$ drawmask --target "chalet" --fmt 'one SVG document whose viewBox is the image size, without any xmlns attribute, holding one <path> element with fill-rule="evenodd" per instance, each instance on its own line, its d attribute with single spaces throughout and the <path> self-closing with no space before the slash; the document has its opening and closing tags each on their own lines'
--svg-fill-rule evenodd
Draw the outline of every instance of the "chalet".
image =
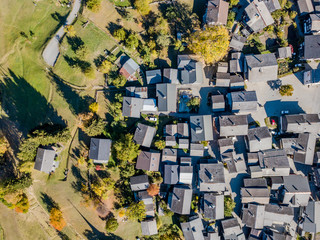
<svg viewBox="0 0 320 240">
<path fill-rule="evenodd" d="M 253 128 L 248 130 L 248 134 L 246 139 L 247 141 L 247 145 L 250 152 L 257 152 L 261 150 L 265 150 L 273 148 L 272 147 L 272 137 L 268 128 L 269 127 L 260 127 L 256 128 Z"/>
<path fill-rule="evenodd" d="M 182 186 L 175 186 L 172 193 L 170 194 L 169 195 L 168 201 L 168 205 L 171 210 L 172 211 L 178 214 L 185 215 L 189 215 L 190 213 L 191 204 L 192 198 L 192 190 L 190 187 L 184 186 L 180 185 Z"/>
<path fill-rule="evenodd" d="M 199 164 L 199 173 L 198 171 L 199 177 L 199 187 L 201 192 L 220 192 L 225 191 L 226 187 L 224 171 L 224 165 L 219 163 L 215 164 L 208 164 L 202 163 L 204 164 Z"/>
<path fill-rule="evenodd" d="M 203 64 L 194 60 L 191 59 L 190 56 L 186 55 L 178 55 L 178 71 L 179 69 L 178 77 L 180 80 L 181 84 L 199 84 L 203 83 L 204 76 L 203 71 Z"/>
<path fill-rule="evenodd" d="M 210 140 L 213 140 L 213 131 L 212 116 L 210 115 L 198 115 L 194 116 L 190 116 L 191 139 L 191 142 L 212 141 Z"/>
<path fill-rule="evenodd" d="M 178 183 L 179 181 L 179 165 L 164 165 L 164 184 L 168 184 L 173 185 Z"/>
<path fill-rule="evenodd" d="M 219 220 L 224 218 L 224 195 L 219 195 L 211 193 L 205 193 L 203 196 L 202 210 L 205 218 Z"/>
<path fill-rule="evenodd" d="M 220 137 L 235 136 L 247 135 L 248 133 L 248 122 L 247 115 L 229 115 L 225 116 L 220 116 L 219 118 L 220 132 Z"/>
<path fill-rule="evenodd" d="M 154 136 L 155 136 L 156 132 L 156 128 L 146 125 L 140 123 L 139 122 L 134 135 L 134 141 L 138 144 L 145 147 L 150 147 Z"/>
<path fill-rule="evenodd" d="M 136 169 L 140 169 L 148 171 L 157 171 L 159 170 L 160 154 L 159 152 L 153 152 L 141 151 L 138 157 L 136 165 Z"/>
<path fill-rule="evenodd" d="M 134 191 L 140 191 L 145 190 L 149 187 L 149 183 L 148 176 L 146 175 L 137 175 L 139 176 L 134 176 L 130 177 L 130 182 L 131 190 Z"/>
<path fill-rule="evenodd" d="M 303 133 L 307 132 L 312 133 L 317 133 L 319 132 L 320 124 L 320 120 L 318 114 L 293 114 L 291 115 L 283 115 L 281 118 L 281 128 L 282 132 Z"/>
<path fill-rule="evenodd" d="M 175 164 L 177 161 L 177 149 L 169 148 L 164 148 L 162 151 L 162 163 L 169 164 Z"/>
<path fill-rule="evenodd" d="M 109 139 L 103 139 L 95 138 L 91 138 L 90 143 L 89 159 L 92 159 L 95 164 L 107 164 L 111 155 L 111 147 L 112 141 Z"/>
<path fill-rule="evenodd" d="M 228 2 L 221 0 L 209 0 L 208 2 L 206 11 L 203 17 L 204 22 L 210 26 L 211 25 L 226 25 L 227 23 L 228 14 L 229 4 Z"/>
<path fill-rule="evenodd" d="M 128 59 L 128 60 L 124 62 L 120 69 L 120 74 L 124 76 L 128 81 L 134 81 L 138 80 L 138 76 L 140 69 L 139 65 L 131 58 Z"/>
<path fill-rule="evenodd" d="M 177 89 L 175 84 L 170 84 L 165 83 L 161 84 L 157 84 L 156 87 L 156 94 L 158 101 L 158 111 L 161 112 L 176 112 L 177 108 Z"/>
<path fill-rule="evenodd" d="M 204 227 L 201 218 L 197 218 L 187 222 L 181 223 L 181 227 L 184 237 L 185 240 L 204 240 L 204 234 L 203 236 Z"/>
<path fill-rule="evenodd" d="M 232 110 L 232 112 L 249 112 L 256 111 L 257 109 L 257 96 L 255 91 L 239 91 L 237 92 L 232 92 L 227 94 L 228 103 Z"/>
<path fill-rule="evenodd" d="M 59 166 L 59 162 L 55 161 L 56 153 L 52 148 L 43 148 L 39 147 L 37 151 L 36 159 L 35 162 L 34 169 L 48 174 L 55 171 L 55 169 Z"/>
</svg>

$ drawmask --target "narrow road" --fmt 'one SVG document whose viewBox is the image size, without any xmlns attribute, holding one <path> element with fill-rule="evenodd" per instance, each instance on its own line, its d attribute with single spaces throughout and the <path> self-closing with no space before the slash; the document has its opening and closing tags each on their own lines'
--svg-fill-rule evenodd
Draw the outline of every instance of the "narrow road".
<svg viewBox="0 0 320 240">
<path fill-rule="evenodd" d="M 72 24 L 75 19 L 76 18 L 81 6 L 81 0 L 74 0 L 73 6 L 72 10 L 68 16 L 66 21 L 63 26 L 62 25 L 59 29 L 49 42 L 42 54 L 43 57 L 46 63 L 51 66 L 54 66 L 58 57 L 60 53 L 59 48 L 60 41 L 64 35 L 65 34 L 64 29 L 66 25 L 68 25 Z"/>
</svg>

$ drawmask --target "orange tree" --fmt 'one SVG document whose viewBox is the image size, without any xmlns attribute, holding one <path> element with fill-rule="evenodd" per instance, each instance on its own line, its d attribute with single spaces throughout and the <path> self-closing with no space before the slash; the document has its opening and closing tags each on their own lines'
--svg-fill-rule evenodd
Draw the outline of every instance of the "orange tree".
<svg viewBox="0 0 320 240">
<path fill-rule="evenodd" d="M 54 208 L 51 209 L 50 214 L 50 223 L 53 227 L 59 231 L 61 231 L 66 225 L 66 223 L 62 215 L 62 213 L 60 209 L 54 207 Z"/>
</svg>

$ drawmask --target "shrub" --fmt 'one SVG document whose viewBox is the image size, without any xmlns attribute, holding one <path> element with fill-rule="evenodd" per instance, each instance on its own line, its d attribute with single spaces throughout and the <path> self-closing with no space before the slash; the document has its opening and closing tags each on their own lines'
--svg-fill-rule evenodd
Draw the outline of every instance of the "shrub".
<svg viewBox="0 0 320 240">
<path fill-rule="evenodd" d="M 231 196 L 225 196 L 224 199 L 224 213 L 225 217 L 231 217 L 232 215 L 233 210 L 235 206 L 235 202 L 233 200 Z"/>
<path fill-rule="evenodd" d="M 86 4 L 87 8 L 94 12 L 96 12 L 100 10 L 101 4 L 101 0 L 86 0 Z"/>
<path fill-rule="evenodd" d="M 293 94 L 294 89 L 292 85 L 288 84 L 289 85 L 282 85 L 279 90 L 280 95 L 283 96 L 292 96 Z"/>
<path fill-rule="evenodd" d="M 93 113 L 97 113 L 99 108 L 99 106 L 97 102 L 95 102 L 89 105 L 89 110 Z"/>
<path fill-rule="evenodd" d="M 166 146 L 166 142 L 163 140 L 157 140 L 157 142 L 156 140 L 154 144 L 155 146 L 158 150 L 163 150 Z"/>
<path fill-rule="evenodd" d="M 148 194 L 151 196 L 155 196 L 159 194 L 159 190 L 160 190 L 159 186 L 156 184 L 150 184 L 147 190 Z"/>
<path fill-rule="evenodd" d="M 50 223 L 53 227 L 59 231 L 61 231 L 66 225 L 66 223 L 62 215 L 62 211 L 57 208 L 52 208 L 50 212 Z"/>
<path fill-rule="evenodd" d="M 119 225 L 118 220 L 113 217 L 111 218 L 109 218 L 106 222 L 106 231 L 108 232 L 112 232 L 116 231 Z"/>
<path fill-rule="evenodd" d="M 131 203 L 131 205 L 127 208 L 126 215 L 130 220 L 137 220 L 142 221 L 146 216 L 146 214 L 145 205 L 143 201 L 141 201 L 137 203 Z"/>
</svg>

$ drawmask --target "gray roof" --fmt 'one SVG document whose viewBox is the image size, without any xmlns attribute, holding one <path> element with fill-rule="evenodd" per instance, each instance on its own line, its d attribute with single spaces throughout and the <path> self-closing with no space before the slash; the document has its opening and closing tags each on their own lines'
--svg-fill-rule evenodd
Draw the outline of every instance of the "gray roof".
<svg viewBox="0 0 320 240">
<path fill-rule="evenodd" d="M 190 146 L 190 156 L 201 156 L 201 158 L 204 154 L 204 148 L 203 144 L 200 143 L 200 144 L 191 143 Z"/>
<path fill-rule="evenodd" d="M 156 132 L 156 128 L 146 125 L 139 123 L 138 124 L 134 135 L 134 139 L 136 143 L 142 146 L 146 147 L 150 147 L 154 136 L 155 136 Z"/>
<path fill-rule="evenodd" d="M 232 36 L 229 46 L 231 48 L 232 48 L 237 51 L 242 51 L 243 48 L 247 39 L 246 38 L 241 36 L 236 33 Z"/>
<path fill-rule="evenodd" d="M 177 161 L 177 149 L 170 148 L 166 148 L 162 150 L 162 162 L 165 163 L 176 163 Z"/>
<path fill-rule="evenodd" d="M 166 136 L 165 138 L 166 146 L 170 146 L 173 147 L 177 145 L 176 138 L 175 136 Z"/>
<path fill-rule="evenodd" d="M 224 168 L 223 164 L 219 163 L 216 163 L 212 164 L 199 164 L 199 170 L 198 175 L 199 173 L 199 179 L 200 191 L 209 192 L 215 192 L 224 191 L 226 186 L 225 185 L 225 181 Z"/>
<path fill-rule="evenodd" d="M 176 112 L 177 106 L 177 89 L 175 84 L 169 84 L 166 83 L 162 84 L 157 84 L 156 89 L 156 95 L 158 99 L 158 108 L 159 112 Z"/>
<path fill-rule="evenodd" d="M 286 191 L 286 192 L 293 193 L 310 193 L 310 188 L 308 178 L 304 176 L 298 175 L 291 175 L 289 176 L 284 176 L 283 179 L 284 182 L 283 185 Z"/>
<path fill-rule="evenodd" d="M 180 149 L 189 149 L 189 139 L 180 139 L 182 138 L 178 139 L 178 144 Z"/>
<path fill-rule="evenodd" d="M 230 78 L 230 89 L 233 90 L 240 89 L 238 90 L 243 90 L 244 88 L 244 80 L 242 76 L 240 75 L 231 75 Z"/>
<path fill-rule="evenodd" d="M 246 63 L 249 68 L 260 68 L 268 66 L 278 66 L 276 58 L 274 54 L 272 53 L 268 53 L 270 54 L 260 54 L 252 55 L 254 54 L 245 55 Z"/>
<path fill-rule="evenodd" d="M 140 114 L 142 109 L 143 109 L 144 99 L 140 98 L 130 97 L 123 97 L 122 110 L 122 115 L 126 117 L 140 118 Z"/>
<path fill-rule="evenodd" d="M 280 59 L 287 58 L 291 58 L 292 56 L 292 54 L 291 47 L 280 47 L 282 48 L 278 48 L 278 58 L 282 58 Z"/>
<path fill-rule="evenodd" d="M 320 15 L 318 14 L 310 14 L 311 26 L 311 32 L 319 32 L 320 30 Z"/>
<path fill-rule="evenodd" d="M 278 0 L 264 0 L 265 3 L 270 13 L 271 11 L 271 13 L 277 10 L 281 9 L 281 8 L 280 4 Z"/>
<path fill-rule="evenodd" d="M 138 191 L 145 190 L 149 187 L 149 183 L 148 176 L 146 175 L 137 175 L 139 176 L 134 176 L 130 177 L 130 183 L 132 192 L 133 191 Z"/>
<path fill-rule="evenodd" d="M 218 142 L 220 153 L 228 152 L 232 152 L 234 149 L 234 144 L 232 138 L 222 138 L 224 139 L 219 139 Z"/>
<path fill-rule="evenodd" d="M 310 201 L 305 209 L 304 215 L 303 213 L 302 215 L 303 219 L 302 226 L 303 231 L 312 233 L 316 233 L 320 232 L 320 201 Z"/>
<path fill-rule="evenodd" d="M 243 209 L 242 218 L 242 222 L 248 227 L 256 229 L 262 229 L 264 226 L 264 216 L 265 206 L 262 205 L 248 204 L 248 207 Z"/>
<path fill-rule="evenodd" d="M 146 71 L 146 74 L 147 84 L 154 84 L 161 83 L 162 81 L 161 70 L 159 69 L 155 69 L 157 70 L 150 70 Z"/>
<path fill-rule="evenodd" d="M 180 166 L 179 183 L 183 184 L 187 184 L 191 185 L 192 184 L 193 176 L 193 166 L 189 165 L 188 166 L 180 165 Z"/>
<path fill-rule="evenodd" d="M 282 116 L 282 130 L 288 132 L 300 133 L 309 132 L 317 133 L 319 132 L 320 124 L 320 120 L 318 114 L 295 114 L 291 115 L 286 115 Z"/>
<path fill-rule="evenodd" d="M 136 169 L 142 169 L 148 171 L 157 171 L 159 170 L 160 154 L 159 152 L 153 152 L 141 151 L 138 157 L 136 165 Z"/>
<path fill-rule="evenodd" d="M 181 224 L 181 228 L 183 232 L 185 240 L 204 240 L 204 234 L 203 236 L 204 227 L 201 218 L 197 218 L 188 222 L 182 223 Z"/>
<path fill-rule="evenodd" d="M 253 128 L 248 130 L 248 134 L 247 139 L 248 137 L 249 148 L 250 152 L 257 152 L 261 150 L 265 150 L 273 148 L 272 147 L 272 137 L 269 131 L 268 127 L 260 127 L 256 128 Z"/>
<path fill-rule="evenodd" d="M 141 223 L 142 235 L 144 235 L 148 236 L 158 234 L 157 225 L 156 220 L 154 219 L 148 219 L 141 221 Z"/>
<path fill-rule="evenodd" d="M 224 95 L 213 95 L 211 96 L 212 104 L 212 111 L 215 112 L 221 111 L 225 111 L 225 102 Z"/>
<path fill-rule="evenodd" d="M 178 55 L 177 57 L 178 67 L 176 68 L 181 69 L 182 69 L 187 65 L 190 63 L 191 59 L 189 55 Z"/>
<path fill-rule="evenodd" d="M 123 64 L 122 69 L 123 70 L 120 70 L 121 73 L 124 69 L 126 73 L 124 74 L 123 75 L 128 78 L 130 76 L 134 75 L 137 70 L 139 69 L 139 65 L 131 58 L 129 59 Z"/>
<path fill-rule="evenodd" d="M 303 83 L 304 85 L 313 84 L 319 84 L 320 82 L 320 69 L 312 69 L 310 70 L 304 71 L 303 79 Z"/>
<path fill-rule="evenodd" d="M 246 203 L 250 202 L 261 203 L 259 204 L 269 203 L 270 193 L 269 189 L 267 188 L 258 188 L 249 187 L 251 188 L 243 187 L 245 188 L 241 188 L 241 191 L 242 203 Z"/>
<path fill-rule="evenodd" d="M 242 233 L 242 231 L 238 222 L 236 218 L 228 218 L 230 219 L 222 220 L 221 223 L 224 234 L 224 236 L 233 235 L 233 234 L 238 235 Z"/>
<path fill-rule="evenodd" d="M 244 187 L 258 187 L 267 188 L 267 182 L 265 178 L 257 178 L 255 179 L 249 178 L 245 179 L 244 180 Z"/>
<path fill-rule="evenodd" d="M 164 165 L 164 184 L 177 184 L 179 180 L 179 175 L 178 168 L 179 170 L 179 165 Z"/>
<path fill-rule="evenodd" d="M 202 83 L 204 78 L 203 73 L 203 67 L 202 63 L 191 60 L 188 64 L 183 67 L 183 69 L 179 70 L 179 72 L 178 76 L 181 82 L 181 84 L 185 84 Z"/>
<path fill-rule="evenodd" d="M 297 1 L 300 13 L 301 14 L 305 14 L 310 13 L 314 11 L 314 8 L 311 0 L 299 0 Z"/>
<path fill-rule="evenodd" d="M 248 120 L 247 115 L 228 115 L 224 116 L 220 116 L 219 118 L 220 132 L 220 136 L 232 136 L 247 135 L 248 131 Z"/>
<path fill-rule="evenodd" d="M 165 130 L 166 134 L 170 136 L 176 136 L 177 134 L 177 124 L 168 124 L 167 126 L 166 124 Z"/>
<path fill-rule="evenodd" d="M 189 137 L 189 127 L 188 123 L 178 123 L 177 126 L 177 132 L 179 137 Z"/>
<path fill-rule="evenodd" d="M 253 32 L 258 32 L 260 31 L 264 28 L 274 23 L 274 21 L 264 1 L 253 0 L 245 9 L 246 14 L 249 20 L 246 22 L 248 26 L 252 29 Z"/>
<path fill-rule="evenodd" d="M 294 210 L 292 207 L 282 206 L 275 204 L 267 204 L 268 205 L 265 205 L 264 226 L 271 226 L 274 224 L 291 224 L 292 220 L 293 222 L 294 214 Z"/>
<path fill-rule="evenodd" d="M 222 0 L 209 0 L 205 15 L 204 14 L 204 19 L 207 24 L 212 25 L 221 25 L 219 24 L 225 25 L 227 22 L 228 13 L 229 3 Z"/>
<path fill-rule="evenodd" d="M 34 169 L 44 172 L 48 174 L 54 170 L 54 161 L 56 154 L 56 152 L 52 149 L 47 149 L 38 147 L 36 158 L 35 162 Z"/>
<path fill-rule="evenodd" d="M 230 104 L 233 112 L 247 112 L 256 111 L 257 109 L 257 96 L 255 91 L 237 91 L 239 92 L 234 92 L 228 93 L 227 97 Z"/>
<path fill-rule="evenodd" d="M 93 163 L 107 164 L 110 157 L 111 151 L 111 147 L 112 141 L 109 139 L 105 139 L 91 138 L 89 156 L 89 158 L 93 160 L 95 162 Z"/>
<path fill-rule="evenodd" d="M 230 83 L 230 73 L 218 72 L 216 74 L 216 86 L 219 87 L 229 87 Z"/>
<path fill-rule="evenodd" d="M 192 143 L 193 142 L 209 141 L 213 140 L 213 131 L 212 116 L 210 115 L 197 115 L 195 116 L 190 116 L 191 139 Z"/>
<path fill-rule="evenodd" d="M 220 73 L 227 73 L 228 71 L 229 66 L 228 62 L 218 62 L 217 67 L 217 72 Z"/>
<path fill-rule="evenodd" d="M 320 35 L 306 35 L 304 45 L 305 43 L 304 50 L 304 58 L 308 60 L 309 59 L 319 59 L 320 57 Z"/>
<path fill-rule="evenodd" d="M 163 69 L 163 82 L 166 83 L 178 84 L 180 83 L 178 79 L 178 70 L 176 69 L 170 68 L 167 68 Z"/>
<path fill-rule="evenodd" d="M 148 98 L 148 87 L 136 87 L 132 86 L 130 87 L 126 87 L 126 94 L 128 97 L 145 98 L 145 99 Z"/>
<path fill-rule="evenodd" d="M 204 217 L 206 218 L 215 219 L 219 220 L 224 218 L 224 195 L 218 195 L 210 193 L 205 193 L 203 197 L 203 207 Z"/>
<path fill-rule="evenodd" d="M 186 186 L 175 186 L 172 194 L 170 194 L 168 201 L 170 209 L 174 212 L 180 214 L 185 215 L 189 215 L 190 213 L 191 204 L 192 198 L 192 189 Z"/>
</svg>

